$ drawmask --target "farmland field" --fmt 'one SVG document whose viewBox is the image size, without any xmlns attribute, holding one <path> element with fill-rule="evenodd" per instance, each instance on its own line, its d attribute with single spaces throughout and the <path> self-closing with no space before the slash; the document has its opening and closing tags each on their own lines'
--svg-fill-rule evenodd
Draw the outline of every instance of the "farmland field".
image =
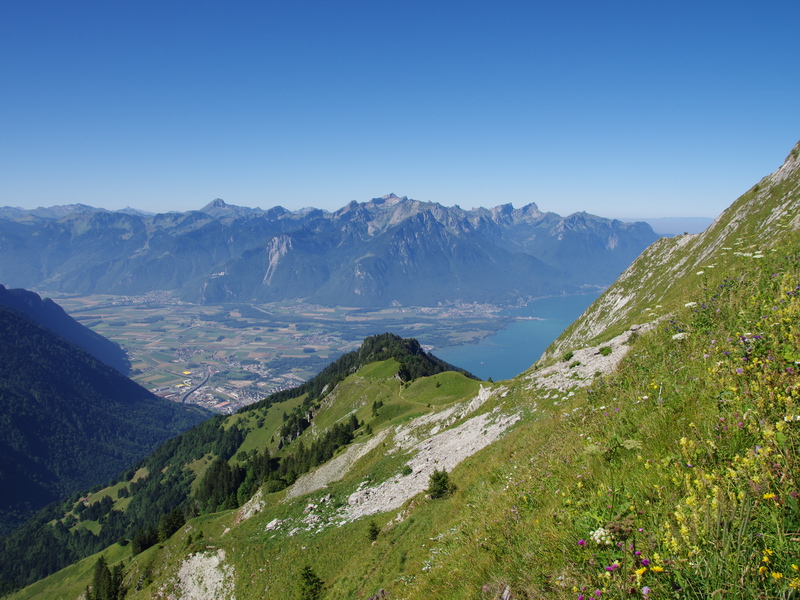
<svg viewBox="0 0 800 600">
<path fill-rule="evenodd" d="M 78 321 L 119 344 L 128 352 L 133 368 L 132 379 L 172 401 L 194 403 L 222 412 L 232 412 L 273 392 L 295 386 L 311 377 L 343 353 L 356 349 L 365 336 L 389 331 L 405 337 L 415 337 L 429 349 L 473 342 L 493 333 L 506 324 L 507 319 L 499 316 L 499 308 L 489 305 L 460 305 L 432 308 L 396 308 L 373 310 L 291 303 L 260 305 L 243 304 L 216 306 L 187 304 L 173 299 L 169 293 L 155 293 L 137 297 L 48 295 Z"/>
</svg>

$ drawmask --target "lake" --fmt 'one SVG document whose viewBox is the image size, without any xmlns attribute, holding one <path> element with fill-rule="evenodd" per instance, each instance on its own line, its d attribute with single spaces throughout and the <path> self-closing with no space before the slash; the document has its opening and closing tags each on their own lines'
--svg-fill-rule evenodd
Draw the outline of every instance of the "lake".
<svg viewBox="0 0 800 600">
<path fill-rule="evenodd" d="M 600 294 L 593 294 L 547 298 L 535 301 L 522 308 L 505 310 L 502 314 L 517 319 L 495 334 L 482 339 L 479 343 L 446 348 L 435 348 L 432 354 L 450 363 L 467 370 L 484 380 L 490 377 L 496 381 L 512 378 L 531 367 L 544 351 Z"/>
</svg>

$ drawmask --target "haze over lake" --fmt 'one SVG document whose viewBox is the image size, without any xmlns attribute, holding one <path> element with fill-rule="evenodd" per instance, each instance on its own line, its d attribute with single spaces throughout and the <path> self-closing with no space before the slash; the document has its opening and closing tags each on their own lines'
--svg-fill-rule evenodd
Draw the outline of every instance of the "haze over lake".
<svg viewBox="0 0 800 600">
<path fill-rule="evenodd" d="M 489 336 L 474 344 L 445 348 L 434 348 L 433 353 L 440 358 L 466 370 L 483 379 L 491 378 L 496 381 L 511 378 L 528 369 L 541 355 L 550 343 L 584 311 L 601 294 L 593 293 L 584 295 L 545 298 L 533 302 L 522 308 L 506 310 L 502 313 L 518 319 L 494 335 Z"/>
</svg>

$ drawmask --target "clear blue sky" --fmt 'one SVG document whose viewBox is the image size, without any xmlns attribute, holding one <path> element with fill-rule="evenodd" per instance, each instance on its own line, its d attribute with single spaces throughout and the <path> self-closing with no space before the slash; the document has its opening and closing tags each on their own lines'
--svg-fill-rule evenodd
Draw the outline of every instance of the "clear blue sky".
<svg viewBox="0 0 800 600">
<path fill-rule="evenodd" d="M 610 217 L 714 216 L 763 176 L 776 169 L 800 137 L 800 2 L 684 2 L 567 0 L 547 2 L 336 1 L 294 2 L 5 0 L 0 13 L 0 205 L 31 207 L 79 202 L 112 209 L 130 206 L 152 211 L 197 209 L 216 197 L 237 205 L 334 208 L 389 193 L 464 207 L 534 203 L 563 215 L 582 210 Z"/>
</svg>

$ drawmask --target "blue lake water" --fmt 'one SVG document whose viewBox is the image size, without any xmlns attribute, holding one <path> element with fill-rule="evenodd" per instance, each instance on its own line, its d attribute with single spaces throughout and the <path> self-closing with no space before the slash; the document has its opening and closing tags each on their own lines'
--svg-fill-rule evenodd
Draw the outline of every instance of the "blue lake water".
<svg viewBox="0 0 800 600">
<path fill-rule="evenodd" d="M 531 367 L 544 351 L 600 294 L 594 293 L 585 295 L 549 298 L 537 300 L 522 308 L 506 310 L 502 314 L 517 318 L 505 328 L 475 344 L 444 348 L 434 348 L 433 355 L 464 369 L 485 380 L 491 377 L 495 381 L 512 378 Z"/>
</svg>

